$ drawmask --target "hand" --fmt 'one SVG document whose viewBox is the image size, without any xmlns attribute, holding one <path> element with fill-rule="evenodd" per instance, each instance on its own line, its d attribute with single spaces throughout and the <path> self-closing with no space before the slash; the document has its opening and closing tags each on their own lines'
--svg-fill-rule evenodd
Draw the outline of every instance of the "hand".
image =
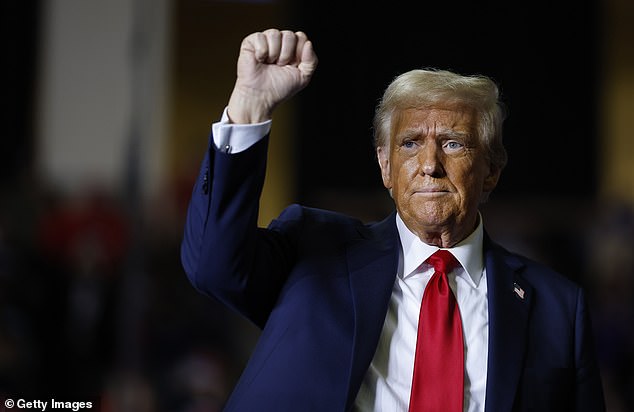
<svg viewBox="0 0 634 412">
<path fill-rule="evenodd" d="M 318 60 L 311 43 L 303 32 L 282 31 L 275 29 L 270 29 L 263 32 L 252 33 L 242 41 L 237 66 L 237 79 L 228 106 L 228 116 L 233 123 L 255 123 L 271 119 L 273 111 L 279 104 L 288 99 L 307 86 L 316 68 Z"/>
</svg>

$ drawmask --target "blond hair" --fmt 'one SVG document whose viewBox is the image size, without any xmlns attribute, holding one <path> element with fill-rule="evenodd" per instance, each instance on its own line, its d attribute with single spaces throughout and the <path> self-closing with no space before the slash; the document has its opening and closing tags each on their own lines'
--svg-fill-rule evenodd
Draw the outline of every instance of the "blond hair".
<svg viewBox="0 0 634 412">
<path fill-rule="evenodd" d="M 505 117 L 505 110 L 503 105 L 499 100 L 499 93 L 497 85 L 488 77 L 479 75 L 465 76 L 444 70 L 430 69 L 417 69 L 399 75 L 392 81 L 385 91 L 376 109 L 373 123 L 374 129 L 374 147 L 389 146 L 392 119 L 395 114 L 409 108 L 426 108 L 446 104 L 460 104 L 465 105 L 476 110 L 478 122 L 477 131 L 478 135 L 488 152 L 488 157 L 492 167 L 501 170 L 507 163 L 507 154 L 502 141 L 502 124 Z"/>
</svg>

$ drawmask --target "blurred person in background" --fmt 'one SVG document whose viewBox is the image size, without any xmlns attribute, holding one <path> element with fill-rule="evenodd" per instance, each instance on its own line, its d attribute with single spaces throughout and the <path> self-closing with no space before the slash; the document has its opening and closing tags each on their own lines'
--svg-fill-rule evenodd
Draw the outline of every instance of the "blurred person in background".
<svg viewBox="0 0 634 412">
<path fill-rule="evenodd" d="M 274 109 L 308 85 L 316 69 L 317 57 L 305 33 L 271 29 L 248 35 L 242 42 L 237 67 L 237 80 L 222 119 L 213 125 L 208 149 L 190 201 L 181 254 L 183 265 L 192 285 L 245 316 L 264 330 L 249 362 L 225 407 L 232 411 L 566 411 L 604 411 L 605 407 L 584 291 L 577 284 L 541 264 L 508 251 L 487 236 L 479 207 L 496 185 L 507 160 L 501 131 L 504 114 L 495 83 L 484 76 L 464 76 L 444 70 L 413 70 L 396 77 L 385 92 L 375 114 L 374 133 L 376 152 L 383 182 L 395 202 L 395 210 L 381 222 L 369 224 L 338 213 L 293 204 L 266 228 L 257 228 L 258 205 L 264 179 L 270 130 Z M 330 137 L 322 143 L 336 147 L 337 139 Z"/>
</svg>

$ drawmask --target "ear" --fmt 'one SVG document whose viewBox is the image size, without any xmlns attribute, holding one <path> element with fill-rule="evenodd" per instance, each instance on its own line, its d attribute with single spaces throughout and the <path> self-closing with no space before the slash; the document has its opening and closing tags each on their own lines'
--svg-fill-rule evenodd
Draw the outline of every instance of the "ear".
<svg viewBox="0 0 634 412">
<path fill-rule="evenodd" d="M 389 190 L 392 190 L 391 171 L 389 157 L 389 151 L 387 147 L 384 146 L 380 146 L 376 148 L 377 159 L 381 170 L 381 174 L 384 186 Z"/>
<path fill-rule="evenodd" d="M 497 184 L 501 173 L 501 169 L 491 165 L 489 168 L 490 170 L 488 176 L 484 179 L 483 191 L 489 193 L 493 191 Z"/>
</svg>

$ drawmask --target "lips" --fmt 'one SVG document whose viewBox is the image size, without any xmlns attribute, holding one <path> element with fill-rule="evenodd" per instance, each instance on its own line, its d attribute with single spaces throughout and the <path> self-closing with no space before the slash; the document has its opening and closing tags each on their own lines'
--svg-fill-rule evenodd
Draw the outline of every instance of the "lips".
<svg viewBox="0 0 634 412">
<path fill-rule="evenodd" d="M 443 188 L 439 187 L 431 187 L 427 188 L 424 188 L 416 189 L 414 193 L 428 194 L 441 193 L 448 193 L 449 191 Z"/>
</svg>

